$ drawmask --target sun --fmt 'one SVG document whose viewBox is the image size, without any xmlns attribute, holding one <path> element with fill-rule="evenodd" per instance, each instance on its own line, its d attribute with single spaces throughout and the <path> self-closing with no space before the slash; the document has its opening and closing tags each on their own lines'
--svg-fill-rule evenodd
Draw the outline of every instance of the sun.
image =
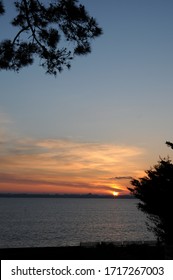
<svg viewBox="0 0 173 280">
<path fill-rule="evenodd" d="M 119 192 L 114 191 L 113 194 L 114 197 L 117 197 L 119 194 Z"/>
</svg>

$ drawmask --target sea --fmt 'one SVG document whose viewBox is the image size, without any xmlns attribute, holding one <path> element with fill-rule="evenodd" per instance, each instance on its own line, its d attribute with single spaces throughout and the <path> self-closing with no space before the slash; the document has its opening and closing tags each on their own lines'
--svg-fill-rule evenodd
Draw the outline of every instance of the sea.
<svg viewBox="0 0 173 280">
<path fill-rule="evenodd" d="M 0 198 L 0 248 L 37 247 L 75 246 L 85 242 L 105 242 L 128 241 L 141 241 L 156 240 L 152 232 L 147 230 L 145 214 L 137 209 L 138 200 L 134 199 L 119 199 L 97 198 Z"/>
</svg>

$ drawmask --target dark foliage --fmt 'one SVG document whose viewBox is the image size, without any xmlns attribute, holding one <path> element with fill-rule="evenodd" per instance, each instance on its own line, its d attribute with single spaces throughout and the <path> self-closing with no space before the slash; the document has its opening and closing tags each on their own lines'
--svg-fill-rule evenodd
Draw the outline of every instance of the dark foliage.
<svg viewBox="0 0 173 280">
<path fill-rule="evenodd" d="M 4 14 L 5 11 L 4 8 L 2 1 L 0 1 L 0 15 Z"/>
<path fill-rule="evenodd" d="M 168 141 L 166 141 L 166 144 L 170 147 L 171 147 L 172 150 L 173 148 L 173 143 L 172 143 Z"/>
<path fill-rule="evenodd" d="M 158 239 L 166 243 L 170 243 L 172 241 L 173 237 L 172 217 L 173 207 L 173 165 L 170 159 L 168 158 L 166 159 L 160 159 L 157 165 L 150 169 L 146 171 L 146 176 L 138 180 L 134 179 L 131 182 L 133 188 L 129 188 L 130 192 L 137 198 L 142 202 L 138 202 L 138 208 L 145 213 L 146 213 L 150 223 L 147 223 L 149 229 L 152 230 Z"/>
<path fill-rule="evenodd" d="M 38 0 L 22 0 L 18 1 L 14 1 L 15 8 L 17 13 L 16 17 L 11 22 L 12 25 L 18 28 L 18 32 L 12 40 L 11 39 L 5 40 L 0 43 L 0 69 L 13 70 L 18 71 L 23 67 L 27 66 L 33 63 L 36 56 L 40 57 L 40 65 L 44 67 L 47 73 L 56 75 L 58 70 L 60 73 L 64 67 L 70 68 L 71 62 L 75 55 L 85 55 L 91 52 L 91 40 L 102 34 L 102 30 L 98 25 L 95 19 L 89 15 L 83 5 L 79 4 L 77 0 L 61 0 L 49 1 L 45 4 Z M 3 3 L 0 0 L 0 15 L 5 12 Z"/>
</svg>

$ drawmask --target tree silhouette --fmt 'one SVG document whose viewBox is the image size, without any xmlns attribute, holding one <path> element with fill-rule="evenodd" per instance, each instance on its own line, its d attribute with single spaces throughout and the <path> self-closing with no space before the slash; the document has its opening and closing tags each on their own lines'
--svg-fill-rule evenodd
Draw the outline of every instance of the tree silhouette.
<svg viewBox="0 0 173 280">
<path fill-rule="evenodd" d="M 173 237 L 172 217 L 173 209 L 173 202 L 172 204 L 173 196 L 173 165 L 171 161 L 168 156 L 168 158 L 160 159 L 156 165 L 152 168 L 146 171 L 146 176 L 138 180 L 134 179 L 131 182 L 133 188 L 128 188 L 133 195 L 141 201 L 138 204 L 138 208 L 145 213 L 146 213 L 149 221 L 147 224 L 148 228 L 157 236 L 158 240 L 162 241 L 166 244 L 172 243 Z"/>
<path fill-rule="evenodd" d="M 19 28 L 13 39 L 4 40 L 0 42 L 0 69 L 12 70 L 19 71 L 21 68 L 32 64 L 37 55 L 40 59 L 40 65 L 46 69 L 46 73 L 56 75 L 58 71 L 61 72 L 65 67 L 70 68 L 72 59 L 77 55 L 85 55 L 91 52 L 91 40 L 102 34 L 102 30 L 98 25 L 95 19 L 89 15 L 84 6 L 78 3 L 78 0 L 59 0 L 49 1 L 45 4 L 38 0 L 22 0 L 13 2 L 17 13 L 11 22 L 12 26 Z M 2 0 L 0 0 L 0 15 L 5 14 L 5 7 L 3 4 Z"/>
<path fill-rule="evenodd" d="M 172 150 L 173 148 L 173 143 L 168 141 L 166 141 L 166 144 L 170 147 L 171 147 Z"/>
</svg>

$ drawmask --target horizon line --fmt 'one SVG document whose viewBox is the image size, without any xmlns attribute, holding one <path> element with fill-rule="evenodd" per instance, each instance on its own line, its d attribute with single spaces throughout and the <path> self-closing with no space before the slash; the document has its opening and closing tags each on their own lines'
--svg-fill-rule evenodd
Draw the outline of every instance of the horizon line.
<svg viewBox="0 0 173 280">
<path fill-rule="evenodd" d="M 54 194 L 50 193 L 0 193 L 0 198 L 7 197 L 11 197 L 11 198 L 15 197 L 22 198 L 40 198 L 38 197 L 43 198 L 110 198 L 114 199 L 129 198 L 134 198 L 132 195 L 128 194 L 120 195 L 116 196 L 116 197 L 110 194 L 94 194 L 90 193 L 86 194 L 82 194 L 64 193 L 65 194 L 59 193 Z"/>
</svg>

